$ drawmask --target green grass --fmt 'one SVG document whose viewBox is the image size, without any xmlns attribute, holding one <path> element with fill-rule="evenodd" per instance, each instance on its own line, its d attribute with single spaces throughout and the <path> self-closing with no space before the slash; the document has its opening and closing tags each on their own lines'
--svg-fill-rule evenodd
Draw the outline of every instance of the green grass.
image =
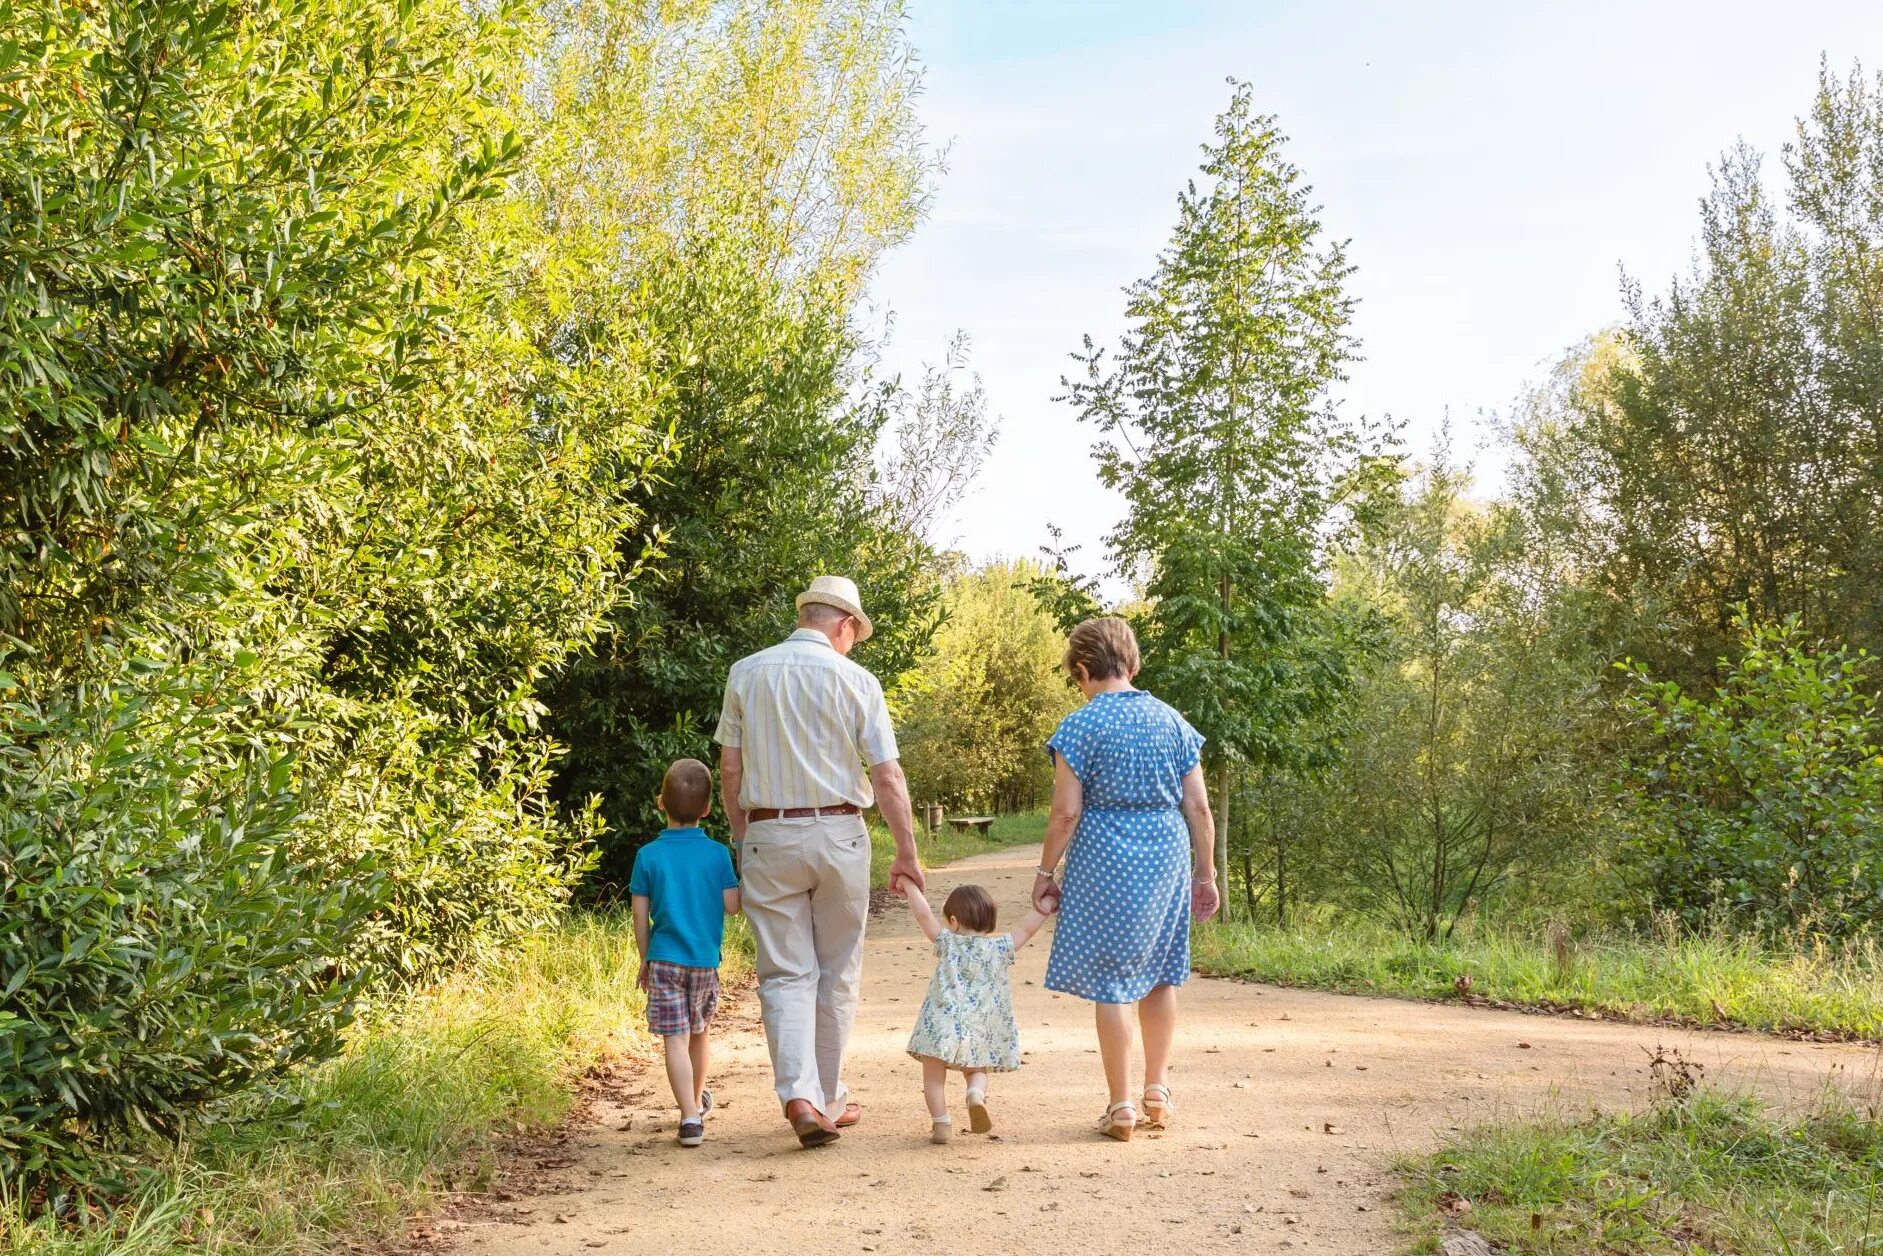
<svg viewBox="0 0 1883 1256">
<path fill-rule="evenodd" d="M 1485 929 L 1446 945 L 1419 942 L 1387 927 L 1346 917 L 1284 930 L 1238 923 L 1198 929 L 1194 942 L 1197 968 L 1208 973 L 1334 991 L 1430 999 L 1457 999 L 1454 982 L 1469 974 L 1471 995 L 1528 1006 L 1583 1009 L 1630 1020 L 1674 1019 L 1695 1024 L 1744 1026 L 1777 1031 L 1810 1031 L 1867 1039 L 1883 1038 L 1883 956 L 1869 940 L 1840 947 L 1812 941 L 1780 950 L 1749 938 L 1722 934 L 1600 937 L 1561 942 L 1517 930 Z"/>
<path fill-rule="evenodd" d="M 313 1070 L 298 1087 L 305 1101 L 298 1112 L 265 1111 L 202 1130 L 181 1146 L 152 1149 L 148 1179 L 120 1213 L 75 1230 L 26 1218 L 12 1203 L 0 1207 L 0 1249 L 16 1256 L 126 1256 L 189 1251 L 252 1254 L 331 1252 L 399 1235 L 410 1215 L 426 1209 L 441 1191 L 478 1188 L 490 1180 L 501 1135 L 557 1125 L 571 1107 L 574 1080 L 602 1057 L 648 1052 L 631 926 L 627 916 L 575 915 L 498 962 L 387 1012 L 355 1032 L 346 1054 Z M 727 976 L 749 970 L 743 923 L 734 921 L 728 937 Z"/>
<path fill-rule="evenodd" d="M 1835 1096 L 1804 1116 L 1780 1116 L 1751 1099 L 1717 1096 L 1702 1090 L 1642 1114 L 1476 1129 L 1433 1154 L 1398 1166 L 1408 1182 L 1400 1201 L 1412 1214 L 1419 1252 L 1437 1252 L 1437 1234 L 1446 1223 L 1474 1228 L 1509 1252 L 1553 1256 L 1598 1252 L 1654 1256 L 1689 1252 L 1858 1256 L 1883 1250 L 1883 1212 L 1876 1195 L 1883 1164 L 1883 1128 L 1875 1110 Z"/>
<path fill-rule="evenodd" d="M 948 825 L 932 838 L 918 825 L 918 848 L 925 868 L 933 868 L 975 855 L 1014 845 L 1040 842 L 1044 840 L 1047 816 L 1043 811 L 997 817 L 986 840 L 973 832 L 958 832 Z M 893 840 L 885 827 L 872 816 L 869 826 L 873 852 L 872 887 L 879 889 L 886 888 L 889 865 L 895 854 Z"/>
</svg>

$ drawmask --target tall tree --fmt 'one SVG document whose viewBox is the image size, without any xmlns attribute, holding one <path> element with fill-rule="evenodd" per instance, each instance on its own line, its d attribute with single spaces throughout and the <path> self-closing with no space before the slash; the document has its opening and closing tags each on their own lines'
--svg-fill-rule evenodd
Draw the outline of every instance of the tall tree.
<svg viewBox="0 0 1883 1256">
<path fill-rule="evenodd" d="M 1249 87 L 1238 84 L 1204 154 L 1202 187 L 1193 181 L 1179 197 L 1177 226 L 1152 275 L 1127 288 L 1128 331 L 1113 357 L 1085 340 L 1083 378 L 1067 381 L 1067 399 L 1108 438 L 1095 449 L 1101 480 L 1124 495 L 1128 514 L 1109 539 L 1113 560 L 1126 575 L 1148 571 L 1149 610 L 1141 617 L 1146 682 L 1183 709 L 1206 736 L 1216 802 L 1218 865 L 1227 900 L 1231 782 L 1242 765 L 1287 762 L 1311 751 L 1294 735 L 1303 717 L 1326 701 L 1339 682 L 1339 660 L 1311 647 L 1304 621 L 1324 603 L 1321 552 L 1347 475 L 1361 464 L 1368 433 L 1339 416 L 1329 395 L 1354 353 L 1345 245 L 1325 239 L 1301 172 L 1281 155 L 1285 140 L 1272 117 L 1254 114 Z"/>
<path fill-rule="evenodd" d="M 912 108 L 919 82 L 906 37 L 904 7 L 893 0 L 734 0 L 678 5 L 552 3 L 542 93 L 557 158 L 542 169 L 544 195 L 613 244 L 594 261 L 618 280 L 588 308 L 647 328 L 642 354 L 660 390 L 652 397 L 654 421 L 676 448 L 655 479 L 626 479 L 622 495 L 646 523 L 611 555 L 618 575 L 640 574 L 592 652 L 563 670 L 548 698 L 550 730 L 572 749 L 558 772 L 557 793 L 573 809 L 598 796 L 609 825 L 597 889 L 624 882 L 634 848 L 659 826 L 650 804 L 667 760 L 711 754 L 710 734 L 730 662 L 778 637 L 791 620 L 791 595 L 823 570 L 855 576 L 881 628 L 859 659 L 889 676 L 903 671 L 926 643 L 939 595 L 930 552 L 877 472 L 877 439 L 897 416 L 900 390 L 868 375 L 868 355 L 851 312 L 880 254 L 902 240 L 920 218 L 933 165 Z"/>
</svg>

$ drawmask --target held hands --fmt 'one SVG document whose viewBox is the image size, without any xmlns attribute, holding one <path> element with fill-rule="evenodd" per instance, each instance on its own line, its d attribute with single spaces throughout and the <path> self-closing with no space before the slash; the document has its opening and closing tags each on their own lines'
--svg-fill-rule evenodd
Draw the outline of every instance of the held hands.
<svg viewBox="0 0 1883 1256">
<path fill-rule="evenodd" d="M 1051 917 L 1057 913 L 1061 897 L 1061 891 L 1055 879 L 1043 872 L 1038 872 L 1033 885 L 1032 902 L 1033 908 L 1042 915 Z"/>
<path fill-rule="evenodd" d="M 1207 920 L 1219 910 L 1221 903 L 1219 890 L 1213 875 L 1208 877 L 1198 876 L 1193 879 L 1192 902 L 1193 918 L 1198 921 Z"/>
<path fill-rule="evenodd" d="M 887 883 L 890 891 L 906 898 L 912 892 L 920 892 L 926 890 L 926 879 L 918 856 L 903 856 L 899 854 L 892 862 L 889 870 Z"/>
</svg>

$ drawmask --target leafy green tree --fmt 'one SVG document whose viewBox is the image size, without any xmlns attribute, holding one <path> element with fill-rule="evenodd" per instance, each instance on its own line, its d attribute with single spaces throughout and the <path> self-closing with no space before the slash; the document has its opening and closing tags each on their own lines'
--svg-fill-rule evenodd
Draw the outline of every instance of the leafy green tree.
<svg viewBox="0 0 1883 1256">
<path fill-rule="evenodd" d="M 1883 920 L 1883 885 L 1876 873 L 1883 847 L 1883 721 L 1874 698 L 1873 662 L 1863 650 L 1824 647 L 1807 636 L 1799 623 L 1762 626 L 1741 618 L 1741 646 L 1713 693 L 1698 697 L 1634 664 L 1628 710 L 1643 726 L 1649 741 L 1630 763 L 1631 780 L 1646 800 L 1632 854 L 1649 900 L 1697 926 L 1717 917 L 1765 930 L 1806 929 L 1835 936 L 1870 929 Z"/>
<path fill-rule="evenodd" d="M 1472 506 L 1463 495 L 1469 479 L 1441 458 L 1407 485 L 1400 505 L 1343 566 L 1340 597 L 1373 607 L 1382 619 L 1356 669 L 1345 707 L 1341 756 L 1318 788 L 1333 818 L 1320 828 L 1347 883 L 1343 896 L 1388 915 L 1407 930 L 1428 938 L 1447 937 L 1475 903 L 1513 876 L 1540 876 L 1582 850 L 1603 804 L 1605 774 L 1596 769 L 1601 726 L 1600 658 L 1589 649 L 1585 601 L 1561 582 L 1551 548 L 1533 533 L 1520 511 Z"/>
<path fill-rule="evenodd" d="M 920 82 L 908 54 L 902 6 L 852 0 L 766 4 L 742 2 L 650 11 L 639 5 L 565 5 L 551 9 L 555 59 L 545 76 L 564 121 L 566 160 L 546 182 L 559 198 L 613 225 L 641 247 L 612 263 L 623 280 L 605 306 L 646 328 L 645 359 L 661 386 L 651 420 L 677 447 L 656 478 L 624 482 L 623 498 L 645 527 L 615 547 L 614 570 L 639 576 L 592 653 L 561 672 L 549 697 L 551 731 L 573 749 L 558 771 L 557 794 L 571 806 L 597 796 L 610 827 L 597 877 L 600 890 L 623 882 L 634 848 L 658 827 L 651 803 L 668 760 L 707 754 L 727 668 L 738 657 L 782 637 L 792 619 L 791 596 L 820 571 L 840 571 L 856 578 L 880 628 L 858 659 L 888 678 L 905 671 L 928 640 L 939 595 L 930 548 L 877 470 L 878 441 L 905 404 L 897 386 L 872 380 L 851 311 L 879 254 L 909 233 L 923 208 L 932 159 L 922 145 L 911 102 Z M 661 188 L 652 213 L 641 193 Z"/>
<path fill-rule="evenodd" d="M 1283 137 L 1272 118 L 1254 114 L 1248 86 L 1238 85 L 1205 153 L 1202 188 L 1193 183 L 1179 198 L 1177 227 L 1152 276 L 1127 288 L 1128 332 L 1110 359 L 1087 338 L 1083 378 L 1067 381 L 1067 399 L 1108 439 L 1095 451 L 1102 481 L 1125 495 L 1127 516 L 1108 540 L 1121 573 L 1145 572 L 1150 609 L 1140 619 L 1147 684 L 1182 709 L 1206 737 L 1216 799 L 1219 874 L 1228 878 L 1231 785 L 1239 765 L 1288 763 L 1316 753 L 1296 732 L 1340 688 L 1342 661 L 1319 650 L 1306 622 L 1323 603 L 1322 548 L 1353 471 L 1368 464 L 1368 432 L 1337 415 L 1329 396 L 1354 351 L 1345 246 L 1324 240 L 1301 173 L 1282 156 Z"/>
<path fill-rule="evenodd" d="M 1036 563 L 998 562 L 955 573 L 945 585 L 945 617 L 930 650 L 903 679 L 894 708 L 900 744 L 914 799 L 920 802 L 1012 812 L 1043 806 L 1051 795 L 1052 767 L 1042 747 L 1059 722 L 1078 702 L 1062 664 L 1065 640 L 1055 621 L 1027 589 L 1040 573 Z"/>
<path fill-rule="evenodd" d="M 1883 644 L 1883 566 L 1872 540 L 1883 523 L 1883 463 L 1876 440 L 1883 396 L 1875 312 L 1883 298 L 1883 82 L 1855 70 L 1842 82 L 1825 69 L 1812 107 L 1783 153 L 1785 195 L 1768 190 L 1757 154 L 1742 146 L 1724 155 L 1704 203 L 1695 269 L 1657 298 L 1628 286 L 1630 316 L 1620 336 L 1601 338 L 1549 398 L 1548 445 L 1530 450 L 1547 461 L 1540 478 L 1573 493 L 1566 503 L 1585 522 L 1590 573 L 1622 609 L 1629 652 L 1670 678 L 1705 684 L 1717 659 L 1739 647 L 1734 609 L 1743 605 L 1761 623 L 1796 617 L 1807 632 L 1872 648 Z"/>
</svg>

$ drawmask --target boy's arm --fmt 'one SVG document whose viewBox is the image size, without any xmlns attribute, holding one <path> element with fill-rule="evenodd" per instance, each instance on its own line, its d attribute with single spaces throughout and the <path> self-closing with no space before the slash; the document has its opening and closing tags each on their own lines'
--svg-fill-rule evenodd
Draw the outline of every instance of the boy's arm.
<svg viewBox="0 0 1883 1256">
<path fill-rule="evenodd" d="M 722 891 L 723 906 L 724 912 L 728 916 L 741 914 L 742 908 L 742 896 L 739 888 L 733 887 Z"/>
<path fill-rule="evenodd" d="M 906 900 L 920 927 L 926 938 L 932 942 L 938 937 L 943 928 L 922 890 L 918 888 L 907 878 L 901 882 L 905 889 Z"/>
<path fill-rule="evenodd" d="M 1050 918 L 1036 909 L 1028 909 L 1010 932 L 1016 950 L 1026 944 L 1046 922 Z"/>
<path fill-rule="evenodd" d="M 649 943 L 650 928 L 649 921 L 649 898 L 644 895 L 633 895 L 632 900 L 633 929 L 639 963 L 639 970 L 637 976 L 637 985 L 645 991 L 648 979 L 646 954 Z"/>
</svg>

